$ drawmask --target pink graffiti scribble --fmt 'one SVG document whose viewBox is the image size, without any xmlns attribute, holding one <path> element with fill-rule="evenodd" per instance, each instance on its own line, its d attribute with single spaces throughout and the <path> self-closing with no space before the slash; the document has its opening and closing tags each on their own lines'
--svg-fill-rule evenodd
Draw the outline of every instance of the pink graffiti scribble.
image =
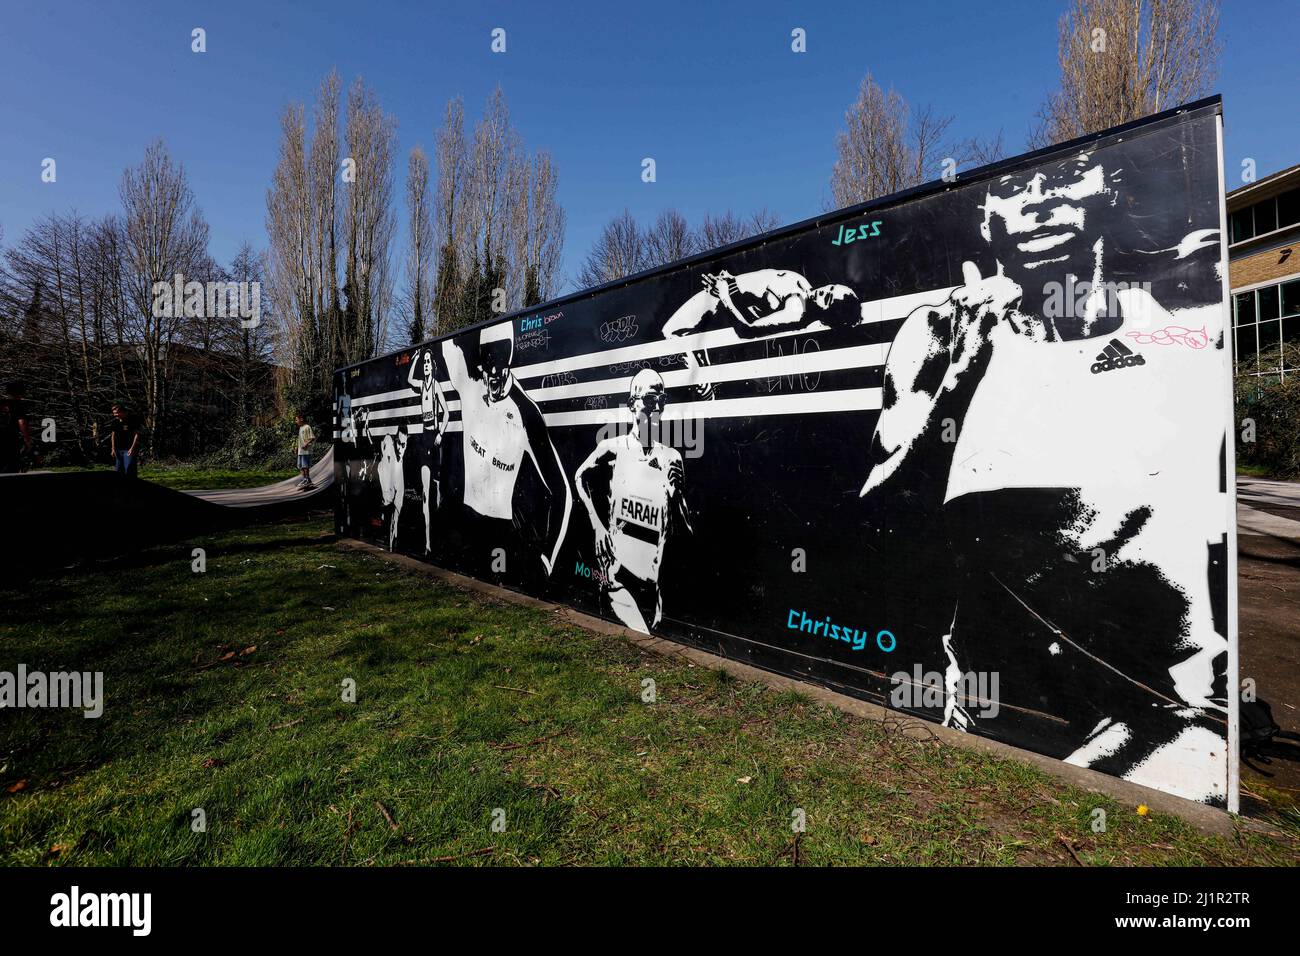
<svg viewBox="0 0 1300 956">
<path fill-rule="evenodd" d="M 1170 345 L 1180 343 L 1196 351 L 1205 348 L 1208 344 L 1208 335 L 1204 326 L 1198 330 L 1193 330 L 1180 326 L 1172 325 L 1150 333 L 1131 331 L 1125 334 L 1135 339 L 1138 344 Z"/>
</svg>

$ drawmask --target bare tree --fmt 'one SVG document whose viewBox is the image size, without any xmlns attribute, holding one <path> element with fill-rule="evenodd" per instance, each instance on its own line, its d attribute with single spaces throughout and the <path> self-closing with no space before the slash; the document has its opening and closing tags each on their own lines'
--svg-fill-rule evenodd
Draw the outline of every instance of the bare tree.
<svg viewBox="0 0 1300 956">
<path fill-rule="evenodd" d="M 439 176 L 436 209 L 439 248 L 435 296 L 440 331 L 447 332 L 489 317 L 499 298 L 495 290 L 501 288 L 517 303 L 522 294 L 522 284 L 506 279 L 512 271 L 506 260 L 520 247 L 505 236 L 521 216 L 527 222 L 527 209 L 516 208 L 527 196 L 527 169 L 523 167 L 518 137 L 511 128 L 503 91 L 496 87 L 470 139 L 465 136 L 463 105 L 458 98 L 448 103 L 438 136 L 437 157 Z"/>
<path fill-rule="evenodd" d="M 770 231 L 780 225 L 777 216 L 765 208 L 744 219 L 730 210 L 720 215 L 706 214 L 698 229 L 692 229 L 682 214 L 674 209 L 662 211 L 651 226 L 643 228 L 627 210 L 606 224 L 580 268 L 576 281 L 583 287 L 592 287 L 648 269 L 674 262 L 705 250 L 714 249 Z"/>
<path fill-rule="evenodd" d="M 429 160 L 423 149 L 417 146 L 409 154 L 406 185 L 407 237 L 405 309 L 408 321 L 407 338 L 412 343 L 422 341 L 433 328 L 431 273 L 434 253 L 429 190 Z"/>
<path fill-rule="evenodd" d="M 333 261 L 322 267 L 314 244 L 316 213 L 312 168 L 308 166 L 306 136 L 302 104 L 290 104 L 281 115 L 281 138 L 278 162 L 267 195 L 266 229 L 270 245 L 267 270 L 270 290 L 280 321 L 280 361 L 293 370 L 290 401 L 295 407 L 303 405 L 309 395 L 325 389 L 324 372 L 327 329 L 321 329 L 322 316 L 317 307 L 323 298 L 318 286 L 322 269 L 335 269 Z"/>
<path fill-rule="evenodd" d="M 502 89 L 498 85 L 490 96 L 482 117 L 475 127 L 471 160 L 469 227 L 467 236 L 470 240 L 469 257 L 479 253 L 486 273 L 494 273 L 499 261 L 504 272 L 505 243 L 501 234 L 508 217 L 506 207 L 509 201 L 510 173 L 516 167 L 520 147 L 518 137 L 510 125 L 509 112 Z"/>
<path fill-rule="evenodd" d="M 525 150 L 521 146 L 509 156 L 505 177 L 505 192 L 503 202 L 503 275 L 507 306 L 512 310 L 521 307 L 527 299 L 529 236 L 532 227 L 531 186 L 533 170 Z"/>
<path fill-rule="evenodd" d="M 219 448 L 253 417 L 271 391 L 268 332 L 263 325 L 245 327 L 224 310 L 211 308 L 205 295 L 203 308 L 192 310 L 185 292 L 184 312 L 174 298 L 163 307 L 155 294 L 144 317 L 130 290 L 142 280 L 131 265 L 123 222 L 112 215 L 94 222 L 73 213 L 50 215 L 33 224 L 17 246 L 8 250 L 0 274 L 0 316 L 22 314 L 21 335 L 7 336 L 7 322 L 0 320 L 0 376 L 25 379 L 33 406 L 56 423 L 57 444 L 47 449 L 57 462 L 88 461 L 103 453 L 103 430 L 115 401 L 147 414 L 149 386 L 159 388 L 151 450 L 158 455 L 189 455 Z M 180 270 L 185 282 L 234 281 L 261 282 L 257 257 L 246 244 L 230 270 L 223 269 L 200 248 Z M 149 378 L 149 329 L 163 329 L 156 376 Z M 175 273 L 165 286 L 174 290 Z"/>
<path fill-rule="evenodd" d="M 555 294 L 564 238 L 565 219 L 563 210 L 557 200 L 558 175 L 553 159 L 548 152 L 543 151 L 518 163 L 516 177 L 517 191 L 512 193 L 512 250 L 508 265 L 511 289 L 518 295 L 510 301 L 511 307 L 528 307 L 549 299 Z"/>
<path fill-rule="evenodd" d="M 461 327 L 458 311 L 466 261 L 463 257 L 466 210 L 468 165 L 464 127 L 464 109 L 462 100 L 458 96 L 446 104 L 443 121 L 436 137 L 435 159 L 437 170 L 433 226 L 438 258 L 434 282 L 433 306 L 437 328 L 445 332 Z"/>
<path fill-rule="evenodd" d="M 392 207 L 393 161 L 396 144 L 396 120 L 382 110 L 373 92 L 359 76 L 348 92 L 345 142 L 355 179 L 347 183 L 344 225 L 346 256 L 344 321 L 339 340 L 335 342 L 333 360 L 336 366 L 353 363 L 376 354 L 387 342 L 387 320 L 392 293 L 389 249 L 395 226 Z"/>
<path fill-rule="evenodd" d="M 183 309 L 172 309 L 170 316 L 155 313 L 153 287 L 157 283 L 171 283 L 176 274 L 194 274 L 206 256 L 208 227 L 197 206 L 182 167 L 174 165 L 161 139 L 148 146 L 141 165 L 125 170 L 120 184 L 127 272 L 125 287 L 135 329 L 134 339 L 140 347 L 144 373 L 144 422 L 153 433 L 155 442 L 161 441 L 168 382 L 169 350 L 181 327 Z"/>
<path fill-rule="evenodd" d="M 698 236 L 698 244 L 700 249 L 713 249 L 749 238 L 771 230 L 779 226 L 779 219 L 771 212 L 765 207 L 746 219 L 736 215 L 731 209 L 720 215 L 706 214 L 701 223 Z"/>
<path fill-rule="evenodd" d="M 445 333 L 492 316 L 502 305 L 510 310 L 539 302 L 555 293 L 564 236 L 564 213 L 557 200 L 557 171 L 552 157 L 546 152 L 529 155 L 511 122 L 504 94 L 499 86 L 491 94 L 471 135 L 466 136 L 463 104 L 459 97 L 448 102 L 436 138 L 435 157 L 437 181 L 433 191 L 433 246 L 436 250 L 432 298 L 439 332 Z"/>
<path fill-rule="evenodd" d="M 1000 129 L 995 136 L 985 139 L 973 138 L 966 141 L 961 150 L 963 163 L 975 167 L 991 164 L 1005 158 L 1006 154 L 1002 131 Z"/>
<path fill-rule="evenodd" d="M 660 213 L 653 224 L 644 232 L 645 262 L 647 267 L 659 266 L 689 257 L 700 249 L 700 239 L 682 214 L 675 209 L 668 209 Z"/>
<path fill-rule="evenodd" d="M 30 382 L 34 395 L 39 397 L 44 411 L 82 437 L 94 432 L 96 405 L 103 400 L 104 340 L 95 333 L 102 325 L 102 314 L 97 311 L 96 257 L 99 251 L 96 226 L 77 214 L 51 214 L 35 222 L 5 256 L 6 268 L 3 277 L 3 311 L 24 317 L 12 338 L 0 336 L 6 346 L 0 359 L 5 377 L 15 375 Z"/>
<path fill-rule="evenodd" d="M 237 422 L 241 425 L 251 424 L 263 409 L 259 407 L 258 398 L 271 392 L 274 383 L 270 379 L 273 366 L 272 316 L 267 314 L 274 304 L 268 301 L 261 304 L 264 311 L 258 324 L 238 323 L 227 323 L 226 327 L 231 337 L 230 350 L 235 356 L 233 388 Z M 264 282 L 265 269 L 263 257 L 247 242 L 243 242 L 239 248 L 227 272 L 231 281 L 260 284 Z"/>
<path fill-rule="evenodd" d="M 338 236 L 340 213 L 338 195 L 340 180 L 339 106 L 341 82 L 336 70 L 332 69 L 319 85 L 314 112 L 314 123 L 303 200 L 310 202 L 309 214 L 312 224 L 308 269 L 311 294 L 311 311 L 319 340 L 325 348 L 323 354 L 338 354 L 343 337 L 338 275 Z M 322 382 L 331 370 L 321 369 Z"/>
<path fill-rule="evenodd" d="M 531 188 L 535 240 L 530 245 L 529 266 L 537 274 L 537 302 L 548 300 L 558 294 L 559 272 L 565 239 L 566 215 L 558 200 L 558 169 L 549 151 L 541 151 L 534 158 Z"/>
<path fill-rule="evenodd" d="M 750 216 L 750 227 L 754 236 L 771 231 L 777 228 L 782 224 L 778 215 L 765 206 Z"/>
<path fill-rule="evenodd" d="M 583 288 L 592 287 L 639 272 L 647 267 L 647 249 L 641 228 L 627 209 L 606 224 L 580 268 L 577 281 Z"/>
<path fill-rule="evenodd" d="M 957 150 L 946 150 L 942 144 L 953 118 L 937 114 L 930 106 L 914 112 L 903 97 L 892 89 L 885 91 L 869 73 L 862 81 L 857 99 L 845 114 L 846 127 L 837 137 L 837 158 L 832 173 L 831 184 L 834 207 L 844 207 L 900 191 L 942 175 L 941 159 Z"/>
<path fill-rule="evenodd" d="M 345 130 L 340 140 L 339 121 L 340 82 L 333 70 L 320 84 L 313 116 L 315 125 L 309 138 L 302 104 L 290 104 L 282 114 L 280 154 L 267 197 L 267 231 L 270 242 L 267 275 L 274 311 L 281 324 L 280 359 L 292 369 L 289 400 L 297 409 L 320 416 L 331 385 L 333 368 L 372 356 L 385 345 L 393 285 L 389 248 L 396 224 L 392 204 L 395 121 L 379 105 L 373 92 L 359 76 L 347 94 Z"/>
<path fill-rule="evenodd" d="M 1073 0 L 1059 23 L 1058 52 L 1060 85 L 1039 110 L 1039 123 L 1031 137 L 1031 145 L 1040 146 L 1063 141 L 1115 126 L 1179 105 L 1207 93 L 1217 76 L 1220 48 L 1217 38 L 1219 15 L 1217 0 Z"/>
</svg>

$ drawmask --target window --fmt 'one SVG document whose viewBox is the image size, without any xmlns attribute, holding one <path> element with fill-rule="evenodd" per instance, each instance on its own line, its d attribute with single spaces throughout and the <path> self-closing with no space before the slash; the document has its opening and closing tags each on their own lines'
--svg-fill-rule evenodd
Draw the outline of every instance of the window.
<svg viewBox="0 0 1300 956">
<path fill-rule="evenodd" d="M 1281 310 L 1283 315 L 1300 315 L 1300 278 L 1283 283 L 1281 287 Z"/>
<path fill-rule="evenodd" d="M 1300 222 L 1300 187 L 1238 210 L 1230 215 L 1230 243 L 1238 243 Z"/>
<path fill-rule="evenodd" d="M 1272 376 L 1300 373 L 1300 278 L 1233 295 L 1233 318 L 1235 330 L 1235 348 L 1234 359 L 1238 373 Z"/>
<path fill-rule="evenodd" d="M 1254 371 L 1256 367 L 1258 347 L 1256 335 L 1256 325 L 1242 327 L 1237 330 L 1237 343 L 1236 360 L 1242 371 Z"/>
<path fill-rule="evenodd" d="M 1280 337 L 1280 322 L 1275 321 L 1261 322 L 1258 327 L 1259 331 L 1258 349 L 1259 353 L 1259 364 L 1261 372 L 1276 372 L 1281 370 Z"/>
<path fill-rule="evenodd" d="M 1295 346 L 1300 346 L 1300 317 L 1290 317 L 1282 320 L 1282 337 L 1284 344 Z"/>
<path fill-rule="evenodd" d="M 1277 218 L 1276 200 L 1271 198 L 1258 204 L 1254 207 L 1255 234 L 1259 235 L 1276 230 L 1278 225 Z"/>
<path fill-rule="evenodd" d="M 1278 225 L 1282 227 L 1300 223 L 1300 187 L 1284 193 L 1277 198 L 1278 214 Z"/>
<path fill-rule="evenodd" d="M 1253 207 L 1249 207 L 1232 213 L 1230 220 L 1231 243 L 1240 242 L 1253 237 L 1254 233 L 1253 226 Z"/>
<path fill-rule="evenodd" d="M 1255 307 L 1255 292 L 1248 292 L 1235 295 L 1234 297 L 1236 312 L 1236 324 L 1240 326 L 1253 324 L 1256 320 Z"/>
<path fill-rule="evenodd" d="M 1261 323 L 1279 318 L 1280 314 L 1279 309 L 1279 286 L 1269 286 L 1258 290 L 1258 318 Z"/>
</svg>

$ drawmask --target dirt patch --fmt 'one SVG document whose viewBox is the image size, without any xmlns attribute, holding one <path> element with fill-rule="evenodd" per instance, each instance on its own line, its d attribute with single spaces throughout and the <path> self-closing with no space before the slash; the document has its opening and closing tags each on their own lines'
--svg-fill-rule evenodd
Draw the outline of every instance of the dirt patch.
<svg viewBox="0 0 1300 956">
<path fill-rule="evenodd" d="M 1257 695 L 1271 704 L 1275 721 L 1285 730 L 1300 732 L 1300 546 L 1274 537 L 1239 535 L 1239 621 L 1240 675 L 1255 680 Z M 1249 815 L 1263 814 L 1281 804 L 1300 804 L 1300 746 L 1276 746 L 1272 763 L 1255 762 L 1257 769 L 1241 763 L 1242 810 Z"/>
</svg>

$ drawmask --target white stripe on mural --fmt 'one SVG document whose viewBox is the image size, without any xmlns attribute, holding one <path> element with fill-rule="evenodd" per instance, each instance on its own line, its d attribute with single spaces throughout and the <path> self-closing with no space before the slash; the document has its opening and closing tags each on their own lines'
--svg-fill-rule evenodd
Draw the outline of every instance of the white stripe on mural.
<svg viewBox="0 0 1300 956">
<path fill-rule="evenodd" d="M 751 340 L 742 339 L 731 329 L 722 329 L 601 351 L 591 352 L 511 369 L 516 378 L 523 380 L 551 374 L 652 359 L 702 349 L 723 347 Z M 770 339 L 796 333 L 784 332 L 764 337 Z"/>
<path fill-rule="evenodd" d="M 779 396 L 765 396 L 699 401 L 670 404 L 665 410 L 661 420 L 701 419 L 706 420 L 729 418 L 879 410 L 882 402 L 881 388 L 845 389 L 810 394 Z M 631 412 L 625 406 L 544 414 L 547 425 L 557 427 L 607 424 L 615 422 L 631 422 Z"/>
<path fill-rule="evenodd" d="M 686 369 L 661 371 L 667 387 L 762 378 L 884 365 L 889 343 L 866 345 L 712 365 L 693 373 Z M 815 334 L 806 329 L 791 329 L 759 338 L 742 338 L 732 329 L 721 329 L 619 348 L 588 353 L 512 368 L 513 376 L 521 381 L 559 373 L 648 360 L 703 349 L 714 349 L 749 342 L 778 340 L 788 336 Z M 945 302 L 955 287 L 950 287 L 863 302 L 861 309 L 864 324 L 903 319 L 920 306 Z M 529 395 L 539 402 L 625 392 L 631 379 L 631 375 L 584 383 L 528 389 Z M 417 393 L 410 388 L 354 398 L 353 405 L 367 405 L 411 397 Z M 449 381 L 438 382 L 445 393 L 456 394 Z M 448 410 L 458 410 L 461 402 L 449 399 Z"/>
<path fill-rule="evenodd" d="M 710 420 L 714 419 L 879 410 L 882 403 L 882 390 L 877 387 L 833 390 L 821 393 L 775 396 L 763 396 L 697 401 L 670 404 L 664 411 L 663 420 L 668 421 L 688 419 Z M 631 413 L 624 404 L 613 407 L 543 414 L 546 424 L 553 427 L 600 425 L 618 422 L 631 423 Z M 370 427 L 371 436 L 393 435 L 399 430 L 397 425 Z M 460 432 L 463 426 L 460 420 L 449 421 L 445 432 Z M 407 424 L 408 434 L 420 434 L 425 430 L 422 423 Z M 334 438 L 340 438 L 340 433 L 336 429 Z"/>
<path fill-rule="evenodd" d="M 375 404 L 402 399 L 410 399 L 418 397 L 419 392 L 410 387 L 388 392 L 356 397 L 352 399 L 353 406 Z M 450 391 L 454 393 L 449 380 L 445 381 L 439 381 L 439 385 L 444 391 Z"/>
<path fill-rule="evenodd" d="M 888 348 L 887 342 L 822 351 L 810 350 L 806 352 L 712 365 L 698 370 L 679 369 L 660 372 L 667 389 L 700 384 L 762 379 L 830 371 L 876 367 L 884 364 Z M 630 386 L 632 375 L 566 385 L 529 389 L 528 393 L 535 401 L 542 402 L 596 395 L 625 394 Z"/>
<path fill-rule="evenodd" d="M 398 390 L 353 398 L 352 402 L 353 406 L 375 404 L 404 398 L 409 399 L 419 394 L 409 387 Z"/>
<path fill-rule="evenodd" d="M 926 305 L 937 305 L 947 301 L 956 286 L 942 289 L 922 292 L 864 302 L 861 308 L 863 324 L 896 320 L 906 318 L 913 310 Z"/>
<path fill-rule="evenodd" d="M 668 389 L 707 383 L 719 383 L 883 366 L 889 347 L 887 343 L 872 344 L 747 360 L 721 363 L 697 370 L 681 369 L 660 372 Z M 587 382 L 528 389 L 528 393 L 535 401 L 543 402 L 592 396 L 627 393 L 632 375 Z M 372 419 L 419 413 L 419 404 L 371 412 Z M 411 398 L 414 393 L 406 391 L 354 399 L 354 404 L 371 404 L 399 397 Z M 450 399 L 446 401 L 448 411 L 459 411 L 461 404 L 458 399 Z M 456 394 L 449 384 L 443 387 L 445 392 Z"/>
<path fill-rule="evenodd" d="M 645 360 L 702 349 L 720 348 L 763 339 L 770 340 L 796 335 L 816 334 L 804 328 L 783 331 L 760 337 L 741 337 L 732 328 L 715 330 L 614 349 L 589 353 L 518 367 L 512 370 L 516 378 L 523 380 L 556 373 Z M 940 289 L 869 301 L 862 304 L 862 323 L 867 324 L 904 318 L 921 305 L 941 303 L 947 299 L 955 287 Z"/>
<path fill-rule="evenodd" d="M 368 429 L 370 436 L 376 436 L 392 435 L 397 433 L 399 429 L 399 425 L 382 426 L 372 427 Z M 405 427 L 408 434 L 421 434 L 424 430 L 423 423 L 407 423 Z M 336 439 L 341 438 L 341 432 L 336 429 L 334 435 Z"/>
<path fill-rule="evenodd" d="M 390 418 L 395 418 L 413 416 L 419 417 L 421 410 L 420 404 L 416 404 L 385 409 L 370 412 L 368 415 L 369 421 L 375 421 Z"/>
</svg>

